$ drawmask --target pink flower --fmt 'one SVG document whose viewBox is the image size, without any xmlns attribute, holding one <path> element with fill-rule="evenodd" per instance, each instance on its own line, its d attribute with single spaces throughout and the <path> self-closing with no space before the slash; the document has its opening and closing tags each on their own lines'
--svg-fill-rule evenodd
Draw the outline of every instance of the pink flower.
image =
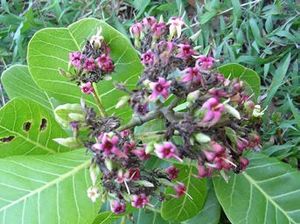
<svg viewBox="0 0 300 224">
<path fill-rule="evenodd" d="M 130 129 L 126 129 L 126 130 L 121 131 L 121 133 L 120 133 L 122 138 L 125 138 L 130 136 L 131 132 L 131 130 Z"/>
<path fill-rule="evenodd" d="M 130 30 L 129 30 L 132 37 L 136 38 L 140 38 L 142 34 L 143 28 L 143 27 L 142 23 L 139 22 L 134 24 L 130 27 Z"/>
<path fill-rule="evenodd" d="M 166 24 L 163 22 L 157 22 L 153 24 L 151 28 L 151 32 L 153 33 L 153 37 L 154 39 L 158 39 L 159 37 L 165 33 L 166 29 Z"/>
<path fill-rule="evenodd" d="M 86 58 L 84 62 L 84 65 L 83 66 L 86 71 L 93 71 L 96 67 L 95 62 L 93 58 Z"/>
<path fill-rule="evenodd" d="M 169 96 L 169 88 L 171 84 L 171 81 L 168 81 L 161 77 L 159 77 L 157 82 L 152 82 L 149 84 L 152 91 L 152 94 L 150 96 L 150 100 L 156 100 L 157 98 L 161 96 L 165 99 Z"/>
<path fill-rule="evenodd" d="M 213 57 L 201 55 L 201 57 L 200 55 L 196 62 L 196 66 L 199 68 L 206 70 L 210 69 L 212 68 L 215 61 L 215 59 Z"/>
<path fill-rule="evenodd" d="M 246 139 L 242 138 L 239 138 L 237 141 L 237 149 L 241 152 L 242 152 L 248 147 L 249 143 Z"/>
<path fill-rule="evenodd" d="M 240 162 L 240 166 L 242 170 L 245 170 L 249 164 L 249 160 L 247 158 L 241 157 L 239 158 Z"/>
<path fill-rule="evenodd" d="M 113 72 L 115 67 L 114 66 L 112 59 L 110 58 L 111 57 L 105 54 L 103 54 L 96 59 L 96 60 L 100 69 L 107 73 L 109 73 Z"/>
<path fill-rule="evenodd" d="M 191 67 L 187 68 L 183 71 L 184 75 L 182 78 L 182 82 L 190 82 L 201 83 L 202 81 L 202 76 L 198 68 L 196 67 Z"/>
<path fill-rule="evenodd" d="M 210 143 L 212 151 L 216 153 L 216 155 L 219 155 L 224 154 L 226 150 L 225 149 L 223 146 L 214 141 L 211 141 L 211 145 Z"/>
<path fill-rule="evenodd" d="M 213 98 L 208 99 L 203 105 L 201 109 L 203 109 L 206 111 L 202 121 L 205 125 L 209 127 L 214 125 L 221 119 L 222 113 L 224 110 L 224 105 L 220 103 L 218 99 L 213 97 Z"/>
<path fill-rule="evenodd" d="M 81 66 L 82 61 L 84 58 L 82 54 L 80 53 L 82 52 L 73 52 L 69 54 L 69 59 L 71 64 L 75 67 L 79 69 Z"/>
<path fill-rule="evenodd" d="M 149 49 L 146 53 L 142 54 L 141 59 L 142 63 L 146 66 L 150 66 L 154 64 L 155 60 L 155 56 L 154 53 L 150 50 Z"/>
<path fill-rule="evenodd" d="M 118 157 L 122 158 L 127 157 L 124 153 L 120 151 L 118 147 L 119 141 L 119 140 L 118 136 L 114 135 L 110 136 L 109 133 L 105 133 L 100 136 L 100 142 L 102 143 L 95 143 L 92 148 L 97 152 L 97 151 L 101 151 L 102 152 L 104 156 L 115 155 Z"/>
<path fill-rule="evenodd" d="M 178 170 L 175 166 L 171 166 L 167 168 L 166 169 L 166 173 L 167 173 L 170 180 L 176 179 L 177 178 L 179 173 L 179 168 Z"/>
<path fill-rule="evenodd" d="M 190 58 L 191 56 L 196 54 L 196 50 L 195 52 L 192 47 L 190 46 L 192 45 L 186 44 L 178 44 L 179 49 L 177 50 L 179 51 L 177 55 L 175 56 L 178 58 L 182 58 L 180 59 L 186 60 Z"/>
<path fill-rule="evenodd" d="M 180 197 L 184 195 L 186 192 L 186 186 L 182 183 L 178 183 L 174 188 L 174 189 L 176 192 L 176 197 Z"/>
<path fill-rule="evenodd" d="M 203 178 L 211 176 L 212 172 L 212 168 L 208 167 L 210 168 L 207 168 L 202 164 L 199 163 L 198 166 L 198 176 L 199 178 Z"/>
<path fill-rule="evenodd" d="M 208 90 L 208 93 L 213 96 L 217 98 L 221 98 L 222 97 L 227 96 L 227 95 L 226 91 L 222 89 L 212 88 Z"/>
<path fill-rule="evenodd" d="M 159 158 L 164 159 L 169 159 L 174 158 L 182 162 L 182 160 L 177 154 L 177 149 L 175 145 L 173 143 L 169 142 L 165 142 L 162 144 L 156 144 L 155 147 L 155 152 Z"/>
<path fill-rule="evenodd" d="M 142 20 L 142 23 L 146 29 L 150 29 L 157 21 L 155 17 L 151 16 L 147 17 Z"/>
<path fill-rule="evenodd" d="M 132 200 L 131 205 L 134 207 L 138 208 L 142 208 L 146 206 L 149 202 L 149 198 L 143 193 L 139 195 L 134 195 L 132 196 Z"/>
<path fill-rule="evenodd" d="M 131 180 L 135 181 L 140 179 L 140 172 L 139 168 L 130 168 L 128 172 L 129 172 L 128 174 L 129 180 Z"/>
<path fill-rule="evenodd" d="M 86 94 L 90 94 L 94 92 L 94 89 L 91 82 L 86 82 L 88 83 L 83 83 L 80 87 L 82 92 Z"/>
<path fill-rule="evenodd" d="M 146 160 L 150 158 L 150 154 L 147 154 L 144 148 L 140 149 L 137 149 L 130 151 L 141 160 Z"/>
<path fill-rule="evenodd" d="M 177 34 L 177 38 L 179 38 L 181 36 L 182 28 L 185 24 L 182 18 L 180 17 L 171 17 L 168 22 L 167 24 L 170 24 L 169 29 L 170 34 L 171 38 L 176 34 Z"/>
<path fill-rule="evenodd" d="M 116 214 L 120 214 L 125 212 L 126 208 L 126 204 L 117 200 L 115 200 L 111 202 L 111 211 Z"/>
</svg>

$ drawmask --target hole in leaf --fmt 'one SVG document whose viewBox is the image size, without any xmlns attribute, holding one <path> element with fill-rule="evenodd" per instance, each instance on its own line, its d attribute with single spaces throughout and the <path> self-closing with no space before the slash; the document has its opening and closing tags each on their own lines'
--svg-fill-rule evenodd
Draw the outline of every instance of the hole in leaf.
<svg viewBox="0 0 300 224">
<path fill-rule="evenodd" d="M 23 130 L 27 132 L 30 130 L 31 126 L 31 122 L 28 121 L 24 123 L 23 126 Z"/>
<path fill-rule="evenodd" d="M 40 126 L 40 131 L 42 131 L 46 129 L 47 127 L 47 120 L 48 119 L 42 118 Z"/>
<path fill-rule="evenodd" d="M 0 138 L 0 142 L 7 143 L 12 141 L 15 137 L 16 136 L 10 136 L 6 137 Z"/>
</svg>

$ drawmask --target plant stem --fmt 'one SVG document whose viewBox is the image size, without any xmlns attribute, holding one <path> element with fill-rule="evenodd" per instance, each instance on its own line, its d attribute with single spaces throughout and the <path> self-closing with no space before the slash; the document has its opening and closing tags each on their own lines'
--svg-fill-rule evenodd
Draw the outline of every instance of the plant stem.
<svg viewBox="0 0 300 224">
<path fill-rule="evenodd" d="M 99 96 L 99 93 L 98 92 L 96 83 L 91 84 L 93 85 L 93 89 L 94 89 L 93 95 L 94 97 L 99 110 L 101 117 L 105 117 L 106 115 L 105 109 L 103 105 Z"/>
<path fill-rule="evenodd" d="M 138 116 L 134 117 L 129 123 L 125 125 L 120 127 L 119 130 L 120 131 L 121 131 L 132 128 L 136 126 L 142 125 L 144 123 L 154 119 L 158 117 L 160 113 L 160 111 L 153 111 L 147 114 L 147 115 L 142 117 Z"/>
</svg>

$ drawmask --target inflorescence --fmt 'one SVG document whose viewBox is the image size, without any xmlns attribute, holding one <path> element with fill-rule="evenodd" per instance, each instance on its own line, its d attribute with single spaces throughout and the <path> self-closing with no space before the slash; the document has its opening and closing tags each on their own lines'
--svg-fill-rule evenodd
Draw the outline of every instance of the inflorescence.
<svg viewBox="0 0 300 224">
<path fill-rule="evenodd" d="M 130 30 L 135 46 L 141 54 L 141 62 L 144 66 L 144 71 L 135 90 L 129 90 L 120 82 L 116 86 L 119 90 L 125 92 L 128 96 L 121 99 L 120 105 L 127 103 L 133 108 L 133 120 L 124 126 L 120 126 L 120 118 L 112 116 L 107 116 L 103 111 L 99 116 L 94 109 L 82 103 L 83 119 L 78 120 L 74 119 L 70 124 L 77 138 L 81 128 L 88 131 L 88 135 L 82 139 L 85 146 L 93 155 L 92 164 L 90 170 L 93 186 L 88 189 L 88 195 L 94 202 L 101 195 L 98 186 L 102 186 L 104 190 L 102 196 L 109 199 L 112 211 L 117 214 L 125 212 L 128 203 L 137 208 L 152 206 L 150 200 L 155 197 L 161 201 L 173 197 L 180 197 L 187 194 L 185 185 L 176 180 L 180 171 L 175 164 L 193 160 L 198 169 L 197 178 L 209 177 L 218 172 L 225 176 L 227 171 L 232 170 L 237 173 L 247 168 L 249 161 L 243 155 L 245 151 L 252 149 L 258 150 L 260 146 L 260 138 L 256 131 L 260 128 L 260 107 L 253 102 L 244 82 L 237 78 L 228 79 L 214 69 L 216 58 L 200 54 L 191 39 L 182 34 L 182 30 L 185 24 L 181 17 L 173 17 L 166 23 L 153 17 L 147 17 L 131 26 Z M 99 31 L 86 44 L 82 52 L 70 52 L 70 67 L 69 72 L 61 72 L 78 84 L 84 94 L 93 94 L 97 99 L 97 103 L 101 103 L 97 95 L 94 84 L 108 76 L 116 69 L 113 60 L 110 56 L 110 49 Z M 145 142 L 135 137 L 134 128 L 154 119 L 162 119 L 165 125 L 162 142 Z M 165 169 L 154 168 L 150 169 L 145 167 L 145 162 L 153 155 L 172 164 Z M 164 187 L 173 186 L 174 194 L 168 195 L 164 194 Z"/>
</svg>

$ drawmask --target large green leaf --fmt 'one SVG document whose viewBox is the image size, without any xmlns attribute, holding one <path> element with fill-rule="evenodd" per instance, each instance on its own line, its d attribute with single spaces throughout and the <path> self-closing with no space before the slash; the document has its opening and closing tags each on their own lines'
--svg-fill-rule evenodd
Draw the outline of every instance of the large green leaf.
<svg viewBox="0 0 300 224">
<path fill-rule="evenodd" d="M 300 223 L 300 205 L 299 201 L 300 195 L 300 174 L 298 170 L 292 168 L 287 164 L 281 162 L 275 158 L 269 158 L 261 154 L 255 154 L 250 156 L 250 165 L 244 173 L 237 175 L 231 175 L 228 185 L 222 178 L 215 178 L 214 183 L 217 196 L 228 218 L 233 224 L 244 223 L 254 224 L 258 223 L 273 224 Z"/>
<path fill-rule="evenodd" d="M 157 211 L 157 212 L 144 209 L 139 209 L 138 212 L 134 213 L 134 218 L 137 224 L 152 224 L 156 223 L 161 224 L 169 224 L 170 222 L 163 219 L 162 218 L 160 212 Z"/>
<path fill-rule="evenodd" d="M 12 99 L 16 97 L 22 97 L 30 99 L 42 105 L 51 111 L 52 111 L 52 108 L 47 94 L 39 88 L 33 80 L 28 70 L 28 67 L 23 65 L 14 65 L 9 68 L 3 72 L 1 79 L 4 88 L 10 99 Z"/>
<path fill-rule="evenodd" d="M 188 195 L 186 194 L 178 198 L 172 198 L 167 200 L 162 203 L 161 213 L 162 217 L 166 220 L 177 221 L 183 221 L 191 218 L 200 212 L 205 202 L 207 191 L 206 183 L 206 179 L 198 179 L 193 176 L 196 172 L 196 168 L 192 166 L 176 165 L 180 170 L 179 176 L 176 180 L 185 184 L 187 191 Z M 174 194 L 174 190 L 171 188 L 167 188 L 166 194 Z"/>
<path fill-rule="evenodd" d="M 235 78 L 239 78 L 247 83 L 255 94 L 255 95 L 257 98 L 260 94 L 260 78 L 258 74 L 254 71 L 239 64 L 233 63 L 229 63 L 231 64 L 228 64 L 218 67 L 218 71 L 226 77 Z"/>
<path fill-rule="evenodd" d="M 206 201 L 204 206 L 202 210 L 194 217 L 186 221 L 182 222 L 184 224 L 218 224 L 219 222 L 221 212 L 221 208 L 219 203 L 216 197 L 211 181 L 209 181 L 209 188 Z"/>
<path fill-rule="evenodd" d="M 81 224 L 87 224 L 92 222 L 96 215 L 99 208 L 99 202 L 92 203 L 88 197 L 86 191 L 91 186 L 88 168 L 90 164 L 90 160 L 89 156 L 85 156 L 84 150 L 76 150 L 71 152 L 52 155 L 34 156 L 17 156 L 4 159 L 0 159 L 0 224 L 36 224 L 40 223 L 47 224 L 68 224 L 72 223 Z"/>
<path fill-rule="evenodd" d="M 57 124 L 52 115 L 47 109 L 34 102 L 24 98 L 15 98 L 4 106 L 0 111 L 0 157 L 3 157 L 15 155 L 42 154 L 46 154 L 66 151 L 70 149 L 61 146 L 52 140 L 54 138 L 67 137 L 67 135 L 63 129 Z"/>
<path fill-rule="evenodd" d="M 129 87 L 134 87 L 142 70 L 142 67 L 139 57 L 127 38 L 103 21 L 91 18 L 78 21 L 67 28 L 46 28 L 41 30 L 34 35 L 29 44 L 28 51 L 28 63 L 30 72 L 36 82 L 43 90 L 47 91 L 50 95 L 63 102 L 72 103 L 78 103 L 82 95 L 80 89 L 66 78 L 59 74 L 59 68 L 66 70 L 68 69 L 68 58 L 70 52 L 81 50 L 87 39 L 96 32 L 101 27 L 103 31 L 102 34 L 111 49 L 111 54 L 116 66 L 115 71 L 112 75 L 112 80 L 108 81 L 105 80 L 98 83 L 98 89 L 103 103 L 107 112 L 121 116 L 124 120 L 128 120 L 132 116 L 128 108 L 115 110 L 115 106 L 119 99 L 124 93 L 118 90 L 114 87 L 113 83 L 118 82 L 123 82 Z M 94 104 L 91 96 L 86 96 L 87 103 Z"/>
</svg>

